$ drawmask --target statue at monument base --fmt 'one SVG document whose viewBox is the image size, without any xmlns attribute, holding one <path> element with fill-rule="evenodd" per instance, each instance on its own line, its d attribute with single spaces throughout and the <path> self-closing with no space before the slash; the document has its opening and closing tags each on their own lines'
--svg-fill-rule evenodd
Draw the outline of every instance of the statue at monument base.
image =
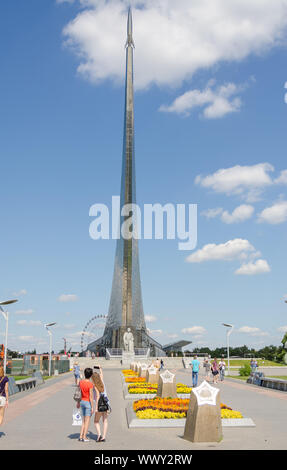
<svg viewBox="0 0 287 470">
<path fill-rule="evenodd" d="M 123 338 L 124 348 L 122 352 L 122 365 L 125 366 L 130 364 L 130 363 L 134 361 L 135 357 L 134 344 L 134 338 L 133 333 L 132 333 L 130 328 L 129 327 L 125 333 L 124 332 Z"/>
</svg>

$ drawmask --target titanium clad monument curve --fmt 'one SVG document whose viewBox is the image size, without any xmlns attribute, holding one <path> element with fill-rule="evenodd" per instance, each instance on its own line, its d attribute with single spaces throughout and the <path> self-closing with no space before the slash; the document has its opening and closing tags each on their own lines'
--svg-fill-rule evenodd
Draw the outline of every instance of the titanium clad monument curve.
<svg viewBox="0 0 287 470">
<path fill-rule="evenodd" d="M 158 354 L 165 355 L 160 344 L 151 338 L 147 333 L 143 309 L 139 263 L 138 242 L 134 237 L 127 237 L 129 230 L 120 231 L 120 237 L 117 241 L 112 288 L 108 316 L 103 337 L 88 346 L 89 351 L 101 349 L 102 353 L 104 348 L 124 348 L 123 336 L 129 327 L 133 335 L 135 348 L 152 348 L 151 354 Z M 133 78 L 133 52 L 134 48 L 131 7 L 129 8 L 127 26 L 126 59 L 125 100 L 124 127 L 121 185 L 120 206 L 121 210 L 126 205 L 136 203 L 135 164 L 134 125 L 134 101 Z M 132 214 L 132 224 L 129 231 L 135 233 L 137 221 L 134 212 L 120 217 L 120 229 L 124 222 L 129 220 Z"/>
</svg>

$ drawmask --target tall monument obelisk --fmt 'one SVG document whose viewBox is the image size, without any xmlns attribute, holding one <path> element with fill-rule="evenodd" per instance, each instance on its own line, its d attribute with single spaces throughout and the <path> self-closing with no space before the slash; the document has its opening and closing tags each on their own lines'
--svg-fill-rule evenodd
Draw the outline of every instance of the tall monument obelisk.
<svg viewBox="0 0 287 470">
<path fill-rule="evenodd" d="M 120 236 L 117 242 L 113 281 L 109 310 L 104 336 L 106 346 L 117 348 L 123 348 L 123 336 L 128 327 L 130 328 L 134 336 L 134 344 L 136 348 L 145 346 L 144 341 L 147 332 L 145 323 L 142 300 L 137 238 L 131 237 L 127 237 L 127 231 L 121 231 Z M 136 203 L 135 166 L 134 137 L 134 102 L 133 79 L 133 53 L 134 47 L 131 9 L 129 7 L 127 26 L 126 57 L 125 105 L 122 168 L 121 191 L 120 203 L 121 211 L 124 206 Z M 130 219 L 131 213 L 125 215 L 120 217 L 120 227 Z M 133 214 L 131 229 L 134 233 L 136 226 L 135 214 Z"/>
</svg>

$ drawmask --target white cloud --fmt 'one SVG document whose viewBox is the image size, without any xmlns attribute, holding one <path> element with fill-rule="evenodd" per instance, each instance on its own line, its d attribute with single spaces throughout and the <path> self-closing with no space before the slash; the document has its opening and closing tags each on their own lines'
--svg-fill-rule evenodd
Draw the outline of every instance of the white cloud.
<svg viewBox="0 0 287 470">
<path fill-rule="evenodd" d="M 149 315 L 145 315 L 145 321 L 149 323 L 152 323 L 157 321 L 157 318 L 155 316 Z"/>
<path fill-rule="evenodd" d="M 229 224 L 242 222 L 251 218 L 254 212 L 254 207 L 250 205 L 241 205 L 235 208 L 231 214 L 227 211 L 225 211 L 221 208 L 209 209 L 200 214 L 204 216 L 209 219 L 218 217 L 219 216 L 224 223 Z"/>
<path fill-rule="evenodd" d="M 278 331 L 281 332 L 286 333 L 287 331 L 287 324 L 286 326 L 282 326 L 278 328 Z"/>
<path fill-rule="evenodd" d="M 173 103 L 169 106 L 161 106 L 159 111 L 181 114 L 188 116 L 193 109 L 197 107 L 203 108 L 203 117 L 207 119 L 221 118 L 228 114 L 239 111 L 241 107 L 241 99 L 233 96 L 240 92 L 244 88 L 231 83 L 221 86 L 214 90 L 209 87 L 202 91 L 198 90 L 192 90 L 187 92 L 175 99 Z"/>
<path fill-rule="evenodd" d="M 260 223 L 279 224 L 284 222 L 287 221 L 287 201 L 279 201 L 273 205 L 264 209 L 258 216 L 258 222 Z"/>
<path fill-rule="evenodd" d="M 200 336 L 206 333 L 206 329 L 204 327 L 200 326 L 194 326 L 192 327 L 184 328 L 180 331 L 185 334 L 188 334 Z"/>
<path fill-rule="evenodd" d="M 201 216 L 202 215 L 209 219 L 215 218 L 220 215 L 222 214 L 223 210 L 222 208 L 216 208 L 212 209 L 208 209 L 204 211 L 201 212 Z"/>
<path fill-rule="evenodd" d="M 144 88 L 153 83 L 160 85 L 179 85 L 199 70 L 205 70 L 223 62 L 232 61 L 240 61 L 252 54 L 258 54 L 284 43 L 286 35 L 287 15 L 286 10 L 287 0 L 235 0 L 231 2 L 219 0 L 204 0 L 192 2 L 188 0 L 157 0 L 133 0 L 134 39 L 136 46 L 136 72 L 135 79 L 137 88 Z M 81 0 L 82 9 L 73 20 L 64 28 L 65 43 L 74 50 L 80 61 L 78 72 L 88 79 L 96 83 L 109 78 L 115 81 L 123 81 L 124 71 L 124 55 L 121 51 L 126 39 L 126 25 L 128 0 Z M 216 110 L 209 110 L 210 114 L 219 112 L 219 105 Z"/>
<path fill-rule="evenodd" d="M 42 324 L 42 322 L 37 320 L 29 320 L 31 321 L 25 320 L 20 320 L 16 322 L 18 323 L 16 324 L 20 325 L 24 325 L 37 326 L 41 326 Z"/>
<path fill-rule="evenodd" d="M 280 184 L 287 185 L 287 170 L 283 170 L 282 172 L 281 170 L 280 176 L 276 179 L 274 180 L 275 184 Z"/>
<path fill-rule="evenodd" d="M 32 309 L 29 309 L 25 310 L 17 310 L 15 313 L 18 315 L 29 315 L 33 314 L 34 311 Z"/>
<path fill-rule="evenodd" d="M 29 325 L 34 326 L 41 326 L 42 324 L 42 322 L 40 321 L 34 320 L 36 321 L 30 320 Z"/>
<path fill-rule="evenodd" d="M 258 200 L 259 197 L 263 189 L 264 189 L 274 183 L 270 177 L 269 173 L 274 171 L 274 167 L 268 163 L 261 163 L 251 166 L 242 166 L 238 165 L 227 169 L 219 169 L 214 173 L 205 177 L 198 175 L 195 180 L 195 183 L 205 188 L 211 189 L 218 193 L 224 193 L 228 195 L 240 195 L 250 202 Z"/>
<path fill-rule="evenodd" d="M 269 334 L 256 327 L 243 326 L 237 330 L 237 332 L 242 333 L 248 334 L 252 336 L 268 336 Z"/>
<path fill-rule="evenodd" d="M 16 292 L 15 292 L 12 294 L 16 297 L 19 297 L 27 294 L 27 290 L 25 289 L 21 289 L 20 291 Z"/>
<path fill-rule="evenodd" d="M 62 327 L 65 327 L 63 328 L 69 330 L 75 328 L 76 325 L 72 324 L 66 324 Z"/>
<path fill-rule="evenodd" d="M 148 329 L 149 334 L 155 336 L 159 336 L 163 334 L 163 330 L 159 329 L 154 330 Z"/>
<path fill-rule="evenodd" d="M 229 224 L 242 222 L 247 220 L 251 218 L 254 212 L 254 207 L 250 205 L 241 205 L 234 209 L 234 210 L 230 215 L 228 211 L 224 211 L 221 216 L 221 219 L 224 223 Z"/>
<path fill-rule="evenodd" d="M 240 239 L 234 239 L 222 244 L 217 245 L 215 244 L 206 244 L 203 248 L 198 250 L 187 257 L 185 261 L 192 263 L 199 263 L 212 260 L 225 260 L 229 261 L 237 259 L 243 259 L 247 257 L 251 252 L 255 253 L 255 249 L 248 240 Z"/>
<path fill-rule="evenodd" d="M 17 338 L 21 341 L 26 342 L 31 342 L 37 340 L 32 336 L 20 336 Z"/>
<path fill-rule="evenodd" d="M 167 337 L 171 339 L 176 339 L 178 336 L 178 334 L 166 334 Z"/>
<path fill-rule="evenodd" d="M 240 239 L 234 239 L 222 244 L 207 244 L 187 257 L 185 261 L 192 263 L 200 263 L 208 261 L 229 261 L 238 260 L 242 263 L 240 268 L 235 271 L 235 274 L 240 275 L 253 275 L 271 271 L 270 268 L 266 260 L 260 259 L 256 261 L 253 260 L 261 255 L 260 251 L 256 251 L 254 247 L 248 240 Z"/>
<path fill-rule="evenodd" d="M 74 302 L 78 300 L 78 296 L 73 294 L 62 294 L 58 299 L 58 301 L 63 302 Z"/>
<path fill-rule="evenodd" d="M 270 272 L 271 270 L 269 265 L 267 261 L 262 259 L 258 259 L 257 261 L 244 264 L 238 269 L 235 272 L 235 274 L 240 275 L 255 275 Z"/>
</svg>

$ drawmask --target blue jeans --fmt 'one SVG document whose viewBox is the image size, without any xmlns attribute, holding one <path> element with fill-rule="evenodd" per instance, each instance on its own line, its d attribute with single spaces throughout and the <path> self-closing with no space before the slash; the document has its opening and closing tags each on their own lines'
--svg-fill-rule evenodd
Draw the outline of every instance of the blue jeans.
<svg viewBox="0 0 287 470">
<path fill-rule="evenodd" d="M 81 400 L 80 405 L 83 417 L 90 416 L 92 415 L 91 403 L 88 401 Z"/>
<path fill-rule="evenodd" d="M 198 378 L 198 372 L 196 372 L 192 371 L 192 377 L 193 387 L 196 387 L 197 386 Z"/>
</svg>

